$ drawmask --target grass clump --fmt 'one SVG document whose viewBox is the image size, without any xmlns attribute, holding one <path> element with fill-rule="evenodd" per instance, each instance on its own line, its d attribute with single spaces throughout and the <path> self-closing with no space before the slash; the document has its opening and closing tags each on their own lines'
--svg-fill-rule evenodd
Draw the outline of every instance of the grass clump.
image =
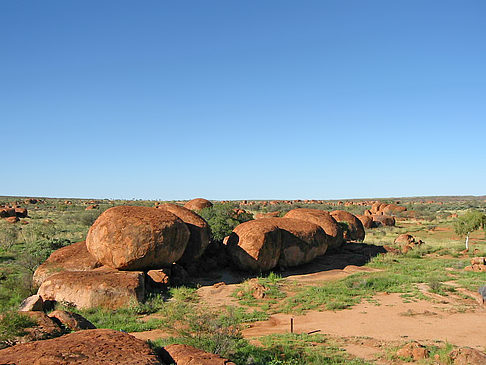
<svg viewBox="0 0 486 365">
<path fill-rule="evenodd" d="M 0 348 L 9 346 L 14 343 L 15 338 L 21 336 L 25 334 L 25 329 L 36 325 L 38 323 L 26 315 L 18 312 L 12 311 L 7 311 L 0 316 Z"/>
</svg>

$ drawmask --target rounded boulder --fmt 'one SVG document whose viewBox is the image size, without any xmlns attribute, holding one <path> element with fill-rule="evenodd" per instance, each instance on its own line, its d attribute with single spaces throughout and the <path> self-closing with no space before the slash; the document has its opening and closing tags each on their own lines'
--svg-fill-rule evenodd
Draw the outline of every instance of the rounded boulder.
<svg viewBox="0 0 486 365">
<path fill-rule="evenodd" d="M 175 215 L 185 223 L 189 229 L 190 235 L 188 243 L 183 255 L 179 261 L 180 262 L 190 262 L 198 258 L 202 255 L 209 244 L 210 232 L 210 228 L 207 222 L 197 214 L 191 210 L 177 205 L 175 204 L 167 203 L 158 206 L 157 208 L 160 209 L 165 210 Z"/>
<path fill-rule="evenodd" d="M 139 270 L 166 267 L 179 260 L 184 253 L 190 236 L 189 228 L 180 218 L 166 210 L 148 207 L 126 206 L 117 206 L 109 209 L 102 213 L 90 228 L 86 240 L 86 245 L 89 252 L 102 264 L 112 268 L 124 270 Z"/>
<path fill-rule="evenodd" d="M 324 231 L 328 237 L 328 249 L 337 249 L 342 245 L 343 241 L 343 232 L 341 228 L 337 223 L 337 222 L 328 212 L 323 210 L 315 209 L 297 208 L 299 209 L 294 209 L 285 214 L 284 218 L 290 218 L 297 219 L 305 221 L 319 225 Z"/>
<path fill-rule="evenodd" d="M 192 210 L 203 210 L 201 209 L 212 207 L 213 205 L 209 200 L 201 198 L 197 198 L 189 201 L 183 206 L 186 208 Z"/>
<path fill-rule="evenodd" d="M 346 224 L 347 228 L 344 233 L 344 239 L 354 241 L 363 241 L 365 237 L 365 231 L 363 225 L 359 219 L 354 215 L 346 211 L 339 210 L 334 211 L 330 212 L 331 216 L 338 222 L 342 222 Z"/>
<path fill-rule="evenodd" d="M 261 272 L 270 270 L 277 266 L 281 251 L 282 245 L 282 238 L 281 231 L 275 223 L 266 219 L 259 219 L 246 222 L 237 226 L 230 235 L 226 243 L 228 253 L 236 266 L 242 270 L 254 272 Z"/>
</svg>

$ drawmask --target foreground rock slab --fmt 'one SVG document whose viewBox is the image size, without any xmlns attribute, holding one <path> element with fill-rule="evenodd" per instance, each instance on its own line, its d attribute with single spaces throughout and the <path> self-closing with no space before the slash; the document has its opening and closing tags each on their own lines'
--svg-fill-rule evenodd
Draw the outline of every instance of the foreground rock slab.
<svg viewBox="0 0 486 365">
<path fill-rule="evenodd" d="M 164 364 L 146 343 L 126 333 L 105 329 L 97 329 L 77 332 L 53 339 L 17 345 L 0 351 L 0 364 L 33 365 L 51 365 L 84 364 L 130 365 L 134 364 L 145 365 L 160 365 Z"/>
<path fill-rule="evenodd" d="M 162 356 L 164 361 L 168 363 L 174 363 L 178 365 L 235 365 L 234 363 L 217 355 L 200 350 L 191 346 L 186 345 L 175 344 L 164 347 L 166 353 Z"/>
<path fill-rule="evenodd" d="M 65 272 L 52 275 L 39 287 L 38 294 L 45 300 L 68 303 L 80 308 L 102 307 L 110 309 L 115 309 L 132 305 L 142 301 L 145 294 L 144 273 L 135 271 L 133 272 L 125 272 L 109 269 L 100 268 L 92 271 Z"/>
</svg>

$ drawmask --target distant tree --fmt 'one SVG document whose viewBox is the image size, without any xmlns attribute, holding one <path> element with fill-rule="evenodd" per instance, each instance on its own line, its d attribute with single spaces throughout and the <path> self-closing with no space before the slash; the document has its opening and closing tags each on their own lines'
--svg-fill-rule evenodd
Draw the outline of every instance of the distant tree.
<svg viewBox="0 0 486 365">
<path fill-rule="evenodd" d="M 469 248 L 469 235 L 473 232 L 481 228 L 485 229 L 486 225 L 486 215 L 480 211 L 474 210 L 470 210 L 463 215 L 459 216 L 454 223 L 455 232 L 460 236 L 465 238 L 466 251 Z"/>
<path fill-rule="evenodd" d="M 244 212 L 238 215 L 235 210 L 235 205 L 229 204 L 215 204 L 214 206 L 200 210 L 198 214 L 207 221 L 211 229 L 213 240 L 220 242 L 222 242 L 225 236 L 228 236 L 233 230 L 237 226 L 242 223 L 253 219 L 253 215 L 250 213 Z"/>
</svg>

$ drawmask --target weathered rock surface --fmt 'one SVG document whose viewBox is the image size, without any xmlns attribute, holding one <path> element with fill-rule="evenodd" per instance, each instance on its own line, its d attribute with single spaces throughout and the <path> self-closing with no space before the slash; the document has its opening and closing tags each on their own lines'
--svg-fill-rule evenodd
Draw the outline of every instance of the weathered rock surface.
<svg viewBox="0 0 486 365">
<path fill-rule="evenodd" d="M 174 204 L 167 203 L 158 206 L 157 208 L 165 210 L 175 215 L 185 223 L 189 229 L 190 235 L 185 251 L 179 261 L 183 263 L 191 262 L 196 259 L 198 259 L 202 255 L 209 244 L 210 230 L 208 223 L 200 216 L 191 210 Z"/>
<path fill-rule="evenodd" d="M 343 232 L 337 223 L 337 221 L 326 211 L 315 209 L 298 208 L 289 211 L 283 218 L 290 218 L 303 220 L 312 223 L 319 225 L 324 231 L 328 237 L 328 249 L 337 249 L 342 245 L 343 241 Z"/>
<path fill-rule="evenodd" d="M 143 300 L 145 294 L 144 279 L 144 272 L 136 272 L 120 271 L 109 269 L 102 268 L 90 271 L 75 271 L 58 273 L 51 276 L 43 282 L 37 293 L 46 301 L 47 300 L 72 304 L 79 308 L 83 308 L 102 307 L 112 309 L 116 309 L 122 307 L 127 307 Z"/>
<path fill-rule="evenodd" d="M 131 365 L 135 364 L 144 365 L 160 365 L 164 364 L 146 343 L 126 333 L 107 329 L 92 329 L 73 333 L 53 339 L 17 345 L 0 351 L 0 364 L 30 365 L 51 365 L 82 364 Z"/>
<path fill-rule="evenodd" d="M 96 327 L 89 321 L 78 313 L 70 312 L 62 310 L 56 310 L 48 314 L 49 318 L 59 321 L 64 327 L 73 331 L 85 330 L 90 329 L 95 329 Z"/>
<path fill-rule="evenodd" d="M 217 355 L 210 353 L 204 351 L 191 346 L 178 344 L 175 344 L 164 347 L 165 352 L 162 356 L 163 360 L 168 363 L 174 363 L 178 365 L 235 365 L 234 363 Z"/>
<path fill-rule="evenodd" d="M 345 240 L 358 241 L 363 241 L 365 237 L 365 231 L 362 223 L 357 217 L 350 213 L 346 211 L 341 210 L 338 210 L 330 212 L 331 216 L 337 221 L 346 223 L 348 228 L 345 231 L 343 235 Z"/>
<path fill-rule="evenodd" d="M 86 241 L 87 249 L 98 261 L 107 266 L 118 269 L 127 270 L 136 270 L 166 267 L 179 260 L 185 251 L 189 238 L 190 232 L 186 224 L 175 215 L 165 210 L 150 207 L 118 206 L 109 209 L 102 213 L 89 230 Z"/>
<path fill-rule="evenodd" d="M 32 295 L 23 300 L 21 304 L 20 303 L 19 311 L 43 311 L 43 299 L 38 295 Z"/>
<path fill-rule="evenodd" d="M 197 198 L 189 201 L 183 206 L 186 208 L 192 210 L 203 210 L 201 209 L 212 207 L 213 205 L 209 200 L 201 198 Z"/>
<path fill-rule="evenodd" d="M 372 215 L 373 222 L 373 226 L 375 227 L 386 226 L 395 226 L 396 222 L 395 218 L 393 216 L 381 215 L 373 214 L 375 215 Z"/>
<path fill-rule="evenodd" d="M 38 287 L 51 275 L 65 271 L 86 271 L 94 269 L 102 265 L 87 251 L 85 242 L 81 241 L 59 249 L 53 252 L 46 261 L 37 268 L 33 276 L 33 284 Z"/>
<path fill-rule="evenodd" d="M 277 266 L 281 251 L 282 245 L 282 236 L 281 231 L 275 223 L 266 219 L 259 219 L 246 222 L 237 226 L 230 235 L 227 241 L 227 250 L 232 260 L 238 268 L 248 271 L 257 272 L 267 271 Z"/>
<path fill-rule="evenodd" d="M 486 353 L 482 352 L 475 349 L 465 347 L 461 348 L 452 351 L 449 355 L 452 360 L 454 364 L 461 365 L 482 365 L 486 364 Z"/>
<path fill-rule="evenodd" d="M 365 229 L 369 229 L 373 227 L 373 220 L 371 216 L 367 215 L 356 215 L 356 217 L 360 220 L 362 224 Z"/>
<path fill-rule="evenodd" d="M 298 219 L 288 218 L 268 218 L 261 219 L 277 226 L 282 232 L 281 238 L 282 245 L 278 265 L 283 268 L 297 266 L 311 261 L 316 257 L 324 254 L 328 248 L 327 236 L 324 231 L 319 225 Z"/>
<path fill-rule="evenodd" d="M 428 357 L 428 353 L 429 353 L 425 346 L 422 345 L 417 342 L 412 342 L 407 344 L 403 347 L 397 351 L 397 356 L 399 356 L 408 359 L 412 359 L 416 361 L 424 359 Z"/>
</svg>

